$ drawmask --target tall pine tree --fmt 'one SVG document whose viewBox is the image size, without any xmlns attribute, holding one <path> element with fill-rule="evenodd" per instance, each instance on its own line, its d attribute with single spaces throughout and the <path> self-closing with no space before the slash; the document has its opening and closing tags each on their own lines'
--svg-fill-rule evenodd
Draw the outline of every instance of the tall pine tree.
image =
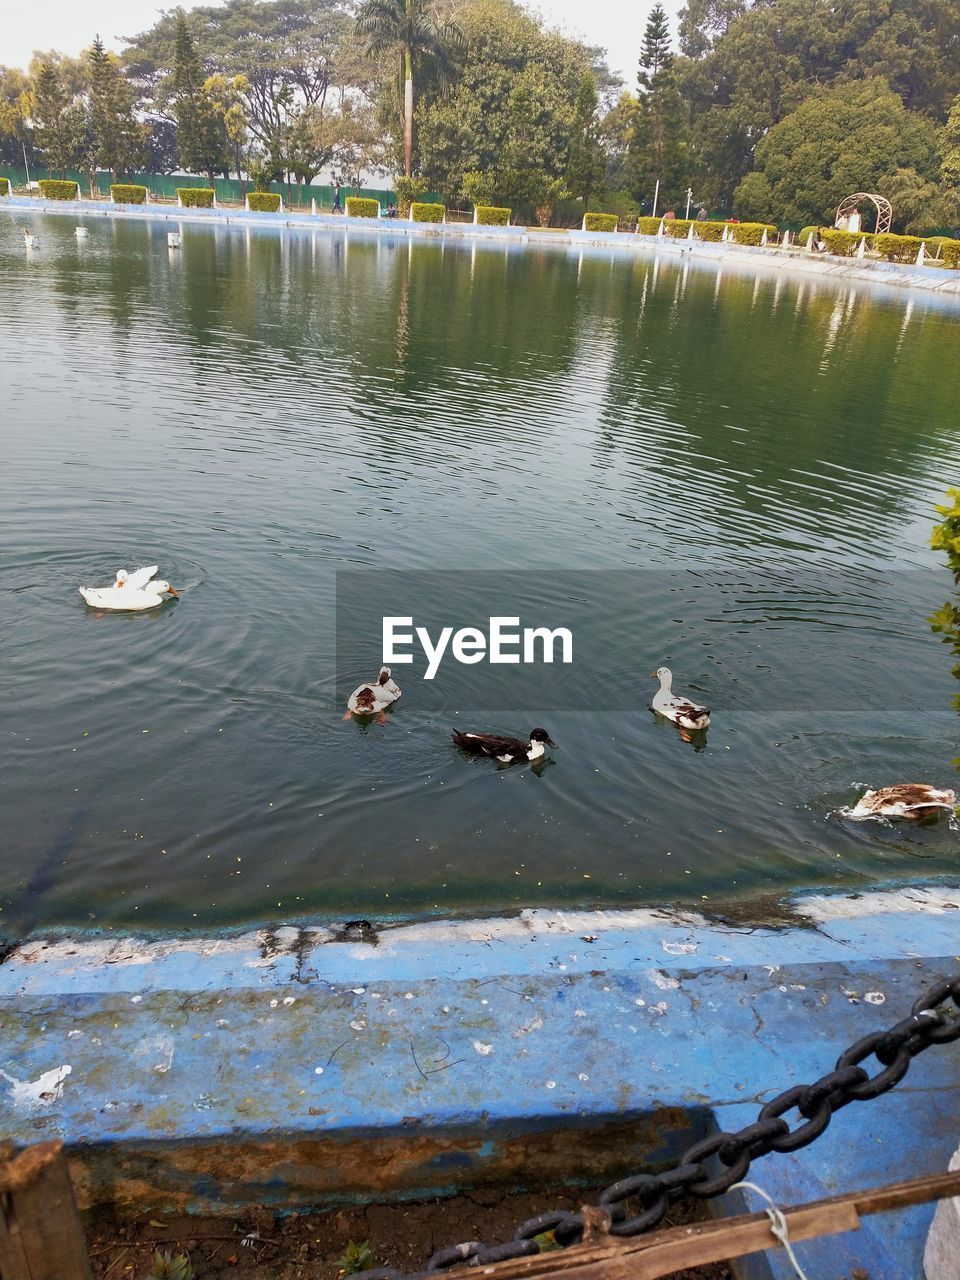
<svg viewBox="0 0 960 1280">
<path fill-rule="evenodd" d="M 566 176 L 566 184 L 570 192 L 576 197 L 583 200 L 585 207 L 589 204 L 590 198 L 602 186 L 605 170 L 605 155 L 600 134 L 600 124 L 597 116 L 598 98 L 596 79 L 593 73 L 588 70 L 582 78 L 575 103 L 571 135 L 570 150 Z"/>
<path fill-rule="evenodd" d="M 664 7 L 656 2 L 647 20 L 638 73 L 638 105 L 627 165 L 632 193 L 638 201 L 650 201 L 660 183 L 660 209 L 666 209 L 679 200 L 687 180 L 688 154 L 685 105 L 674 81 L 670 31 Z"/>
<path fill-rule="evenodd" d="M 114 178 L 128 175 L 144 162 L 146 129 L 136 118 L 136 92 L 124 78 L 117 58 L 108 52 L 97 34 L 88 55 L 90 81 L 89 94 L 89 130 L 92 137 L 92 160 L 96 167 L 110 171 Z"/>
<path fill-rule="evenodd" d="M 34 76 L 31 94 L 31 113 L 35 128 L 35 143 L 48 170 L 65 176 L 65 171 L 79 165 L 80 149 L 84 125 L 83 110 L 74 100 L 74 95 L 68 85 L 61 66 L 48 59 L 41 63 Z"/>
<path fill-rule="evenodd" d="M 225 170 L 227 165 L 226 132 L 223 118 L 204 89 L 205 78 L 198 50 L 183 10 L 178 8 L 176 16 L 173 80 L 174 108 L 177 130 L 177 142 L 181 163 L 188 171 L 205 173 L 212 186 L 214 173 Z"/>
</svg>

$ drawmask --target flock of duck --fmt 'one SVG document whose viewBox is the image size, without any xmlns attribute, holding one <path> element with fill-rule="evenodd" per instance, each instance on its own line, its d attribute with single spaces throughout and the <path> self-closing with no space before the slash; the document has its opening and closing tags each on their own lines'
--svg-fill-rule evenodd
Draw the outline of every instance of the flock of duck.
<svg viewBox="0 0 960 1280">
<path fill-rule="evenodd" d="M 865 791 L 855 806 L 843 811 L 845 817 L 859 820 L 876 817 L 919 820 L 945 810 L 953 812 L 958 804 L 955 792 L 923 783 L 905 783 Z M 107 612 L 134 612 L 158 608 L 170 597 L 178 597 L 178 593 L 166 580 L 154 578 L 159 566 L 152 565 L 129 572 L 121 568 L 110 586 L 101 588 L 79 587 L 79 591 L 88 607 Z M 545 727 L 534 727 L 526 738 L 453 730 L 450 735 L 455 745 L 468 754 L 490 758 L 504 765 L 538 761 L 544 756 L 546 747 L 557 748 Z M 673 675 L 668 667 L 659 667 L 653 674 L 660 684 L 650 703 L 652 711 L 676 725 L 685 739 L 710 727 L 710 709 L 694 700 L 672 692 Z M 350 694 L 344 719 L 377 720 L 386 724 L 386 713 L 403 695 L 388 666 L 382 666 L 375 680 L 361 684 Z"/>
</svg>

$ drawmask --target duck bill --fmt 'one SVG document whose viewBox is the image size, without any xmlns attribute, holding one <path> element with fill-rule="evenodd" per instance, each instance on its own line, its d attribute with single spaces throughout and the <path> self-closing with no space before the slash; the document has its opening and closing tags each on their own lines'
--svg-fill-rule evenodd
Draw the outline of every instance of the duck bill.
<svg viewBox="0 0 960 1280">
<path fill-rule="evenodd" d="M 547 737 L 547 745 L 554 749 L 558 749 L 556 742 L 551 738 Z"/>
<path fill-rule="evenodd" d="M 175 598 L 179 598 L 179 594 L 171 585 L 167 589 L 167 593 Z"/>
</svg>

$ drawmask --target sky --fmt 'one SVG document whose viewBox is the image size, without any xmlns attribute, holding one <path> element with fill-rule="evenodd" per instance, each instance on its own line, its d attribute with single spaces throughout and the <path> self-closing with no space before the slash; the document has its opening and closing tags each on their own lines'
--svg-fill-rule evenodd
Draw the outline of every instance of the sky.
<svg viewBox="0 0 960 1280">
<path fill-rule="evenodd" d="M 54 48 L 74 56 L 87 46 L 95 33 L 99 32 L 109 47 L 119 47 L 124 36 L 132 36 L 152 25 L 161 10 L 175 7 L 176 0 L 159 3 L 155 0 L 28 0 L 27 4 L 6 0 L 6 11 L 0 30 L 0 64 L 25 68 L 34 50 Z M 654 0 L 633 4 L 620 0 L 544 0 L 539 0 L 529 6 L 540 10 L 547 21 L 608 50 L 611 68 L 633 85 L 646 17 Z M 663 0 L 675 26 L 675 15 L 685 0 Z M 185 8 L 192 7 L 190 0 L 182 0 Z"/>
</svg>

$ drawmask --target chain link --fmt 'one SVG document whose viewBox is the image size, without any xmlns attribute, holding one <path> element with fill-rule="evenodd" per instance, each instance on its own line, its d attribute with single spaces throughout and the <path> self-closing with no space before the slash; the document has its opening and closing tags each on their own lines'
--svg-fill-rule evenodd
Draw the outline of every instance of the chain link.
<svg viewBox="0 0 960 1280">
<path fill-rule="evenodd" d="M 932 1045 L 948 1044 L 960 1038 L 960 974 L 939 981 L 916 1000 L 909 1015 L 887 1030 L 873 1032 L 857 1041 L 840 1055 L 834 1069 L 810 1085 L 793 1085 L 762 1106 L 757 1120 L 735 1133 L 718 1132 L 690 1146 L 673 1169 L 659 1174 L 642 1173 L 613 1182 L 598 1195 L 598 1206 L 610 1212 L 612 1236 L 633 1236 L 659 1226 L 671 1204 L 688 1195 L 704 1200 L 722 1194 L 746 1177 L 753 1160 L 772 1152 L 792 1152 L 807 1146 L 824 1132 L 836 1112 L 847 1105 L 875 1098 L 893 1088 L 906 1075 L 915 1056 Z M 465 1264 L 484 1265 L 541 1252 L 538 1238 L 550 1232 L 555 1242 L 564 1247 L 583 1239 L 584 1214 L 559 1210 L 535 1216 L 519 1225 L 512 1240 L 490 1246 L 474 1241 L 442 1249 L 431 1257 L 424 1272 L 405 1275 L 389 1267 L 364 1272 L 365 1280 L 435 1280 L 436 1272 Z M 872 1076 L 862 1064 L 873 1056 L 881 1068 Z M 799 1119 L 793 1128 L 785 1117 L 795 1110 Z M 629 1215 L 627 1203 L 639 1211 Z"/>
</svg>

